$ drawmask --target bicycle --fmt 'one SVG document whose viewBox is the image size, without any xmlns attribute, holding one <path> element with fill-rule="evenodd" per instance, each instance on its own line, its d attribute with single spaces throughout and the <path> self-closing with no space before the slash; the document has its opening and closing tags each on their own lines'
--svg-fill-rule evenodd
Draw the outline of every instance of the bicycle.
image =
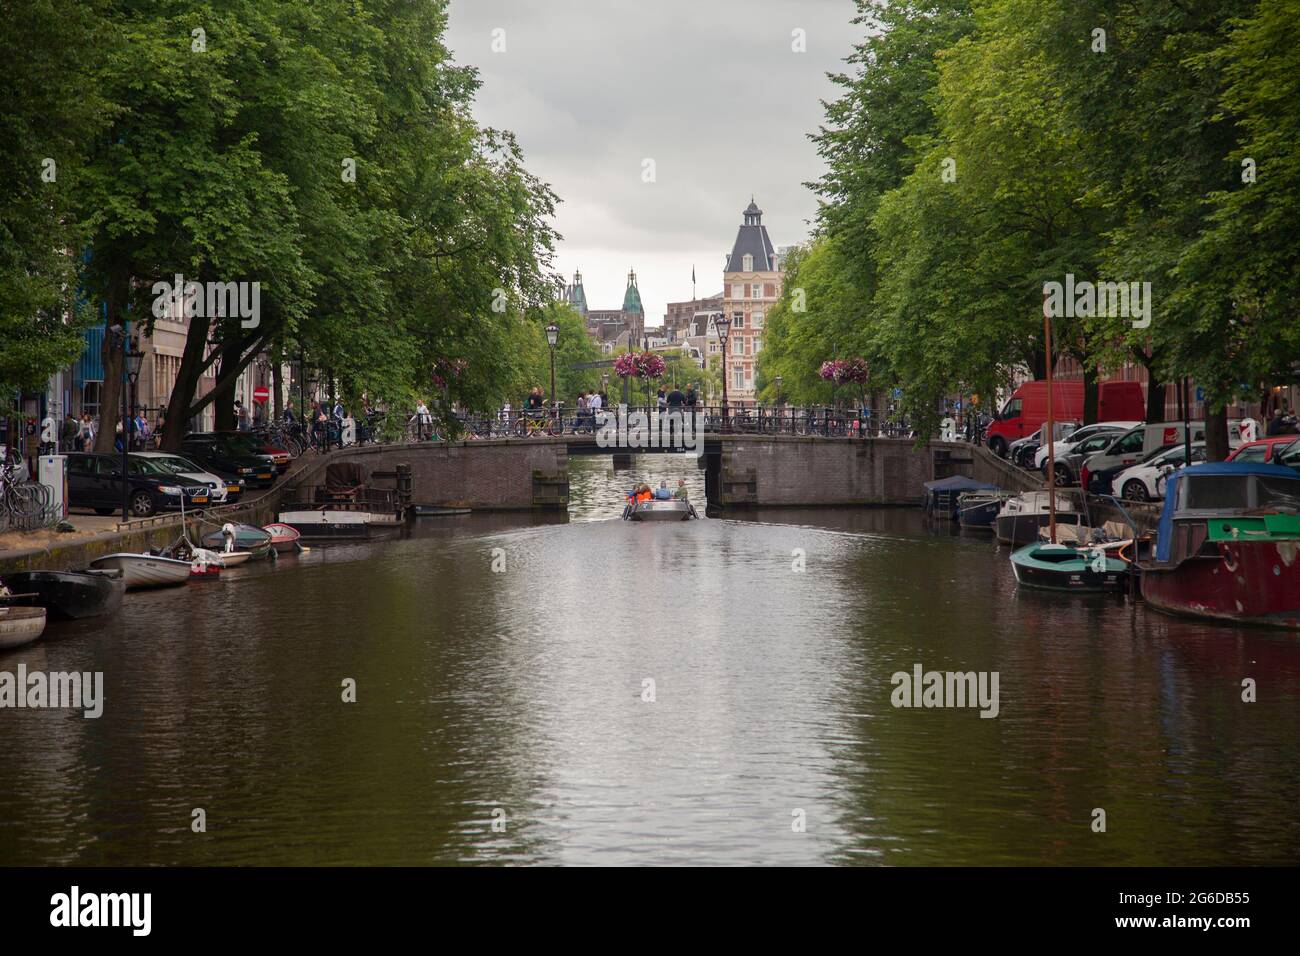
<svg viewBox="0 0 1300 956">
<path fill-rule="evenodd" d="M 521 438 L 527 438 L 539 435 L 557 436 L 563 433 L 563 421 L 555 414 L 547 415 L 543 413 L 527 412 L 516 421 L 514 429 L 515 436 Z"/>
</svg>

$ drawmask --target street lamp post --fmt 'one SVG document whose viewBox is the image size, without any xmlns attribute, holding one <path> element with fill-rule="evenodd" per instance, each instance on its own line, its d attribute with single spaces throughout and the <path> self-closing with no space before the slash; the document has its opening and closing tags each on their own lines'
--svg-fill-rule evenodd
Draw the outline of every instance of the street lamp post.
<svg viewBox="0 0 1300 956">
<path fill-rule="evenodd" d="M 143 354 L 123 329 L 121 334 L 123 350 L 123 431 L 121 464 L 122 480 L 122 520 L 125 524 L 129 517 L 129 498 L 130 494 L 129 473 L 129 448 L 131 440 L 130 391 L 138 381 L 143 358 Z"/>
<path fill-rule="evenodd" d="M 777 429 L 780 430 L 780 420 L 783 416 L 783 411 L 781 393 L 781 389 L 783 378 L 781 375 L 776 375 L 774 379 L 776 386 L 776 411 L 778 418 Z"/>
<path fill-rule="evenodd" d="M 722 359 L 721 365 L 722 375 L 722 429 L 725 433 L 728 429 L 729 410 L 727 373 L 728 369 L 727 354 L 727 343 L 731 321 L 723 312 L 715 313 L 714 324 L 717 331 L 720 343 Z"/>
<path fill-rule="evenodd" d="M 555 352 L 558 340 L 559 330 L 558 326 L 552 323 L 547 326 L 545 331 L 550 353 L 550 401 L 553 416 L 556 408 L 555 401 Z"/>
</svg>

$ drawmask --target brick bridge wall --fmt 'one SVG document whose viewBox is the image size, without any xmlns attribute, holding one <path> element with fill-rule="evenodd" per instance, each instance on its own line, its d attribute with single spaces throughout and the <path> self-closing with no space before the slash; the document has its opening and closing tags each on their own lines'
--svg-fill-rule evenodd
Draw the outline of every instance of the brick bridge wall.
<svg viewBox="0 0 1300 956">
<path fill-rule="evenodd" d="M 915 504 L 921 500 L 923 482 L 960 473 L 1005 489 L 1018 491 L 1040 486 L 1042 482 L 996 457 L 986 449 L 956 443 L 930 442 L 918 447 L 909 439 L 832 439 L 791 436 L 723 436 L 716 472 L 710 475 L 710 503 L 731 506 L 876 505 Z"/>
<path fill-rule="evenodd" d="M 1012 491 L 1038 487 L 1039 481 L 982 449 L 956 443 L 930 442 L 918 448 L 907 439 L 829 439 L 813 437 L 728 435 L 709 438 L 706 474 L 709 504 L 727 506 L 805 506 L 860 504 L 888 505 L 918 503 L 924 481 L 955 474 L 965 474 Z M 399 463 L 412 467 L 414 504 L 494 510 L 565 508 L 568 501 L 568 438 L 542 437 L 397 446 L 369 446 L 333 454 L 327 459 L 356 461 L 372 472 L 394 471 Z M 304 485 L 321 478 L 323 464 L 303 476 Z M 379 480 L 376 485 L 392 487 L 392 480 Z"/>
</svg>

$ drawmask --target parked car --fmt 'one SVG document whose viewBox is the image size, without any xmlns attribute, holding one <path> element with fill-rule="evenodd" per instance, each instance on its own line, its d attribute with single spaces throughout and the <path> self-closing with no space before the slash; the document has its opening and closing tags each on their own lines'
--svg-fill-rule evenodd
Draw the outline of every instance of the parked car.
<svg viewBox="0 0 1300 956">
<path fill-rule="evenodd" d="M 239 479 L 228 479 L 207 471 L 195 463 L 181 456 L 168 452 L 153 451 L 132 453 L 131 459 L 140 458 L 171 472 L 179 477 L 198 484 L 206 484 L 211 490 L 211 504 L 224 504 L 237 502 L 244 490 L 244 482 Z"/>
<path fill-rule="evenodd" d="M 1124 432 L 1140 424 L 1139 420 L 1125 422 L 1101 422 L 1083 426 L 1064 436 L 1057 442 L 1054 457 L 1066 457 L 1082 442 L 1098 434 Z M 1046 476 L 1046 461 L 1048 449 L 1045 445 L 1036 450 L 1034 460 L 1034 468 L 1040 471 Z"/>
<path fill-rule="evenodd" d="M 186 440 L 195 439 L 212 439 L 220 442 L 231 450 L 241 450 L 248 455 L 264 455 L 272 460 L 278 473 L 282 474 L 289 469 L 292 459 L 291 454 L 285 449 L 271 444 L 264 439 L 250 432 L 244 431 L 213 431 L 215 432 L 192 433 L 186 436 Z"/>
<path fill-rule="evenodd" d="M 211 502 L 210 487 L 181 478 L 174 473 L 149 464 L 133 456 L 128 462 L 127 502 L 130 515 L 139 518 L 149 517 L 160 511 L 180 509 L 183 500 L 185 507 L 205 507 Z M 92 508 L 97 514 L 108 515 L 120 509 L 123 501 L 123 484 L 120 455 L 85 453 L 71 453 L 67 457 L 68 502 L 70 506 Z"/>
<path fill-rule="evenodd" d="M 1008 448 L 1007 458 L 1019 467 L 1030 467 L 1038 450 L 1041 446 L 1043 431 L 1045 427 L 1045 423 L 1031 435 L 1012 442 Z M 1058 421 L 1055 426 L 1059 442 L 1074 433 L 1079 427 L 1079 423 L 1070 421 Z"/>
<path fill-rule="evenodd" d="M 1113 480 L 1119 472 L 1138 463 L 1159 448 L 1185 442 L 1185 430 L 1182 422 L 1161 422 L 1140 425 L 1123 434 L 1119 440 L 1102 454 L 1095 454 L 1079 468 L 1084 488 L 1095 493 L 1109 494 Z M 1205 421 L 1190 422 L 1192 443 L 1205 441 Z M 1228 422 L 1230 447 L 1241 443 L 1240 421 L 1234 420 Z"/>
<path fill-rule="evenodd" d="M 1103 454 L 1122 438 L 1125 432 L 1111 432 L 1103 431 L 1074 445 L 1072 451 L 1054 458 L 1055 474 L 1055 486 L 1062 487 L 1078 483 L 1084 462 L 1095 455 Z"/>
<path fill-rule="evenodd" d="M 1281 435 L 1259 439 L 1244 443 L 1233 451 L 1225 460 L 1230 461 L 1274 463 L 1284 454 L 1290 451 L 1292 446 L 1296 446 L 1295 450 L 1300 451 L 1300 440 L 1294 435 Z"/>
<path fill-rule="evenodd" d="M 1006 457 L 1011 442 L 1031 434 L 1046 421 L 1048 384 L 1044 379 L 1022 383 L 994 417 L 986 432 L 987 446 L 1000 456 Z M 1145 402 L 1141 385 L 1136 382 L 1104 382 L 1099 385 L 1098 421 L 1140 420 L 1145 417 Z M 1052 381 L 1053 418 L 1058 421 L 1082 420 L 1084 409 L 1084 382 L 1078 379 Z"/>
<path fill-rule="evenodd" d="M 244 441 L 229 437 L 238 433 L 189 434 L 182 442 L 180 450 L 183 456 L 198 464 L 208 471 L 228 479 L 243 479 L 246 487 L 266 488 L 273 485 L 277 474 L 274 462 L 270 457 L 252 452 Z"/>
<path fill-rule="evenodd" d="M 1179 468 L 1186 464 L 1186 447 L 1183 443 L 1165 448 L 1157 449 L 1143 461 L 1119 472 L 1113 480 L 1110 492 L 1113 496 L 1139 502 L 1162 499 L 1164 495 L 1165 483 L 1161 478 L 1170 470 Z M 1197 442 L 1192 445 L 1192 460 L 1193 464 L 1205 461 L 1205 442 Z"/>
</svg>

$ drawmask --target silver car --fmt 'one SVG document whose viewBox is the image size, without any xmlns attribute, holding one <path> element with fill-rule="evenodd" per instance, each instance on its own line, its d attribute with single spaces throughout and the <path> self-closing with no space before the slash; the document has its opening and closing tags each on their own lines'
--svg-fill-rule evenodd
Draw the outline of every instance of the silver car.
<svg viewBox="0 0 1300 956">
<path fill-rule="evenodd" d="M 227 504 L 229 495 L 228 486 L 234 484 L 214 474 L 207 472 L 191 461 L 183 456 L 168 452 L 155 451 L 131 452 L 131 458 L 148 460 L 151 464 L 193 482 L 206 485 L 211 489 L 210 500 L 213 505 Z"/>
</svg>

